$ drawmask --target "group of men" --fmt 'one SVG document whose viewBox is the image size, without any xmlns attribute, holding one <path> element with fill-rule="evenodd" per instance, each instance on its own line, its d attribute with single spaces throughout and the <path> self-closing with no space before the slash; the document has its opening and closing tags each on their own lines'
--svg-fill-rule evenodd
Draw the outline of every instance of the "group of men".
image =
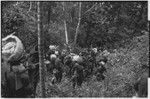
<svg viewBox="0 0 150 99">
<path fill-rule="evenodd" d="M 77 54 L 72 52 L 68 49 L 69 50 L 64 50 L 60 51 L 56 48 L 52 49 L 49 49 L 49 51 L 47 54 L 47 60 L 48 58 L 50 62 L 51 63 L 47 65 L 48 68 L 52 68 L 48 70 L 53 74 L 52 83 L 52 84 L 59 83 L 60 83 L 63 76 L 65 76 L 69 78 L 72 83 L 73 88 L 80 87 L 81 87 L 83 82 L 88 80 L 88 78 L 93 78 L 91 77 L 95 76 L 97 81 L 103 81 L 105 78 L 104 72 L 107 72 L 106 63 L 107 65 L 108 59 L 107 57 L 110 53 L 106 50 L 102 51 L 97 49 L 98 48 L 92 48 L 84 49 Z M 136 96 L 141 97 L 146 97 L 147 95 L 147 76 L 143 75 L 144 76 L 140 77 L 134 85 Z"/>
<path fill-rule="evenodd" d="M 52 80 L 52 84 L 61 82 L 63 75 L 69 78 L 72 83 L 73 88 L 76 88 L 77 86 L 81 86 L 83 82 L 87 80 L 87 78 L 91 77 L 94 75 L 95 75 L 98 81 L 104 80 L 105 78 L 104 73 L 106 70 L 105 65 L 107 62 L 107 57 L 105 56 L 101 56 L 101 58 L 97 58 L 98 53 L 99 53 L 96 48 L 92 49 L 86 49 L 82 51 L 78 54 L 74 53 L 69 50 L 65 50 L 59 51 L 56 47 L 51 45 L 49 48 L 49 50 L 46 56 L 46 59 L 49 60 L 49 64 L 47 64 L 47 69 L 53 76 Z"/>
<path fill-rule="evenodd" d="M 51 45 L 49 47 L 49 51 L 46 53 L 45 58 L 48 62 L 46 63 L 45 61 L 45 63 L 47 67 L 47 71 L 51 73 L 53 75 L 51 83 L 53 84 L 58 83 L 60 83 L 63 77 L 64 76 L 68 77 L 72 83 L 73 88 L 76 88 L 77 86 L 81 87 L 83 82 L 94 76 L 96 77 L 97 81 L 101 81 L 105 79 L 104 72 L 107 72 L 106 65 L 107 61 L 108 61 L 106 53 L 102 55 L 100 49 L 98 52 L 97 48 L 89 49 L 85 49 L 81 51 L 77 54 L 78 53 L 74 53 L 69 50 L 62 50 L 58 49 L 58 47 Z M 7 64 L 3 64 L 5 68 L 5 65 L 9 65 L 7 69 L 2 76 L 5 78 L 4 83 L 1 84 L 3 93 L 2 94 L 3 97 L 35 97 L 36 93 L 36 88 L 39 78 L 39 57 L 38 50 L 37 45 L 32 53 L 23 55 L 16 61 L 7 61 Z"/>
</svg>

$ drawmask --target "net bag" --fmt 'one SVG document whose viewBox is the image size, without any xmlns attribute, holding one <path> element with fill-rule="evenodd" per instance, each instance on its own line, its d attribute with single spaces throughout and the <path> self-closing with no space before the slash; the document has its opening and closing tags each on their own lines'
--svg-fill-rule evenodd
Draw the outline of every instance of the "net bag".
<svg viewBox="0 0 150 99">
<path fill-rule="evenodd" d="M 23 45 L 21 41 L 18 37 L 13 35 L 10 35 L 2 39 L 2 58 L 7 61 L 16 61 L 21 58 L 22 55 L 24 51 L 24 49 Z"/>
</svg>

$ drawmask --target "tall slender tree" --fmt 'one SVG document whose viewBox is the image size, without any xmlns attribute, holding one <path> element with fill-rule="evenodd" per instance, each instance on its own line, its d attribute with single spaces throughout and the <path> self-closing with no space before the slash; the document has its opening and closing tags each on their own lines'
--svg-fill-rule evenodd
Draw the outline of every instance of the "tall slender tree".
<svg viewBox="0 0 150 99">
<path fill-rule="evenodd" d="M 76 45 L 78 33 L 80 24 L 81 18 L 81 6 L 82 2 L 79 2 L 79 13 L 78 22 L 75 35 L 74 42 L 74 47 Z"/>
<path fill-rule="evenodd" d="M 42 27 L 43 29 L 42 24 L 42 2 L 38 2 L 37 4 L 38 8 L 38 44 L 39 58 L 39 67 L 40 81 L 40 91 L 41 93 L 40 92 L 41 95 L 39 96 L 43 98 L 46 97 L 45 91 L 46 93 L 45 86 L 45 73 L 44 58 L 44 50 L 43 46 L 44 48 L 43 44 L 44 46 L 43 41 L 43 35 L 44 35 L 42 31 Z"/>
<path fill-rule="evenodd" d="M 66 18 L 64 20 L 65 34 L 66 39 L 66 43 L 68 46 L 68 36 L 67 29 Z M 65 2 L 63 2 L 63 9 L 64 15 L 65 13 Z M 66 16 L 67 15 L 65 15 L 65 16 Z"/>
</svg>

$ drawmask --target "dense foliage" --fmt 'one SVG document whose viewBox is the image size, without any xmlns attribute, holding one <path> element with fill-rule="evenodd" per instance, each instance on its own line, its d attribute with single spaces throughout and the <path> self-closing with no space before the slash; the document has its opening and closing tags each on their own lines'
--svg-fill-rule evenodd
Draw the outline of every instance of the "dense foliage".
<svg viewBox="0 0 150 99">
<path fill-rule="evenodd" d="M 57 86 L 50 86 L 50 79 L 48 73 L 46 84 L 47 96 L 82 96 L 86 97 L 97 96 L 106 96 L 104 97 L 118 96 L 122 97 L 127 96 L 132 96 L 134 92 L 132 88 L 137 78 L 141 75 L 144 70 L 145 73 L 145 68 L 143 69 L 142 65 L 145 64 L 149 66 L 149 30 L 147 18 L 147 13 L 148 7 L 146 1 L 140 2 L 82 2 L 81 11 L 81 22 L 79 28 L 79 32 L 77 36 L 77 43 L 78 47 L 77 50 L 81 50 L 88 47 L 100 47 L 107 50 L 112 53 L 108 57 L 109 61 L 106 67 L 107 67 L 106 80 L 101 83 L 97 82 L 94 77 L 87 82 L 84 82 L 82 88 L 73 91 L 71 85 L 67 78 L 63 78 L 63 81 Z M 37 44 L 37 2 L 31 1 L 6 1 L 8 2 L 2 1 L 1 4 L 2 11 L 1 20 L 1 28 L 2 38 L 9 34 L 14 33 L 21 39 L 24 45 L 27 52 L 34 46 Z M 64 2 L 64 6 L 62 2 L 47 2 L 45 1 L 42 8 L 43 10 L 42 14 L 43 20 L 42 19 L 44 37 L 45 51 L 50 44 L 60 45 L 60 47 L 64 47 L 65 41 L 65 27 L 63 21 L 66 20 L 67 32 L 68 33 L 69 45 L 72 45 L 75 39 L 75 35 L 78 22 L 79 18 L 78 16 L 79 8 L 79 2 Z"/>
<path fill-rule="evenodd" d="M 134 37 L 134 39 L 132 42 L 132 43 L 129 48 L 121 48 L 117 50 L 115 50 L 111 53 L 108 56 L 108 62 L 106 65 L 107 71 L 105 74 L 106 78 L 104 81 L 100 82 L 97 81 L 94 75 L 93 77 L 92 77 L 81 85 L 83 86 L 76 89 L 73 89 L 70 80 L 64 76 L 61 83 L 56 85 L 51 85 L 51 76 L 48 72 L 46 78 L 46 90 L 47 97 L 131 97 L 134 95 L 135 91 L 133 87 L 138 78 L 145 73 L 148 75 L 149 71 L 148 67 L 143 67 L 145 66 L 149 66 L 149 40 L 148 33 L 145 33 L 145 35 L 137 37 Z M 37 94 L 38 93 L 41 91 L 37 90 Z"/>
<path fill-rule="evenodd" d="M 133 37 L 142 35 L 142 30 L 148 31 L 147 10 L 147 2 L 82 2 L 81 13 L 81 22 L 77 39 L 77 44 L 81 47 L 85 47 L 96 46 L 108 48 L 116 48 L 123 47 L 129 44 Z M 43 2 L 43 28 L 43 32 L 45 35 L 45 45 L 54 44 L 63 45 L 65 42 L 65 37 L 63 20 L 66 20 L 67 24 L 67 29 L 69 37 L 69 43 L 71 44 L 74 40 L 75 32 L 77 25 L 78 20 L 79 2 L 65 2 L 64 7 L 65 11 L 63 11 L 63 6 L 62 2 Z M 14 32 L 24 41 L 26 47 L 27 46 L 36 41 L 37 35 L 37 7 L 36 2 L 2 2 L 2 37 L 3 37 Z"/>
</svg>

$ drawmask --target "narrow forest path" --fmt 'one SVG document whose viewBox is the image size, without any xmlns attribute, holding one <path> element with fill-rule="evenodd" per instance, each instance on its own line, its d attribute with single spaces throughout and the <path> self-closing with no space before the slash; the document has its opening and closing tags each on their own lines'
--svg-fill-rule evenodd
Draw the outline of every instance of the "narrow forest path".
<svg viewBox="0 0 150 99">
<path fill-rule="evenodd" d="M 105 86 L 104 82 L 106 81 L 100 81 L 98 82 L 94 76 L 89 78 L 87 81 L 84 81 L 81 87 L 78 87 L 75 89 L 72 88 L 72 83 L 69 78 L 67 78 L 63 76 L 62 81 L 59 83 L 52 85 L 51 82 L 52 76 L 48 73 L 47 72 L 46 81 L 46 93 L 47 97 L 102 97 L 104 96 L 103 93 Z M 37 87 L 37 93 L 40 93 L 39 92 L 39 84 Z M 37 97 L 39 97 L 38 94 L 37 94 Z"/>
</svg>

